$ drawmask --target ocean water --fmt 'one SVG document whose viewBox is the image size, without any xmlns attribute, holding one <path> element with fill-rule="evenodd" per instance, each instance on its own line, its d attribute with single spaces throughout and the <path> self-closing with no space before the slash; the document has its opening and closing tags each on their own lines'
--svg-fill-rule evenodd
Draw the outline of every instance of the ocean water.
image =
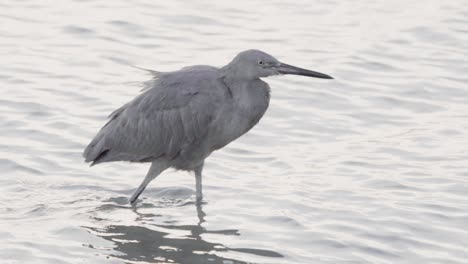
<svg viewBox="0 0 468 264">
<path fill-rule="evenodd" d="M 331 1 L 179 1 L 100 1 L 4 0 L 0 4 L 0 263 L 224 263 L 468 263 L 468 1 L 432 1 Z M 167 171 L 155 180 L 143 194 L 143 201 L 133 208 L 127 204 L 127 199 L 145 176 L 149 164 L 110 163 L 89 168 L 81 156 L 82 150 L 104 123 L 109 113 L 137 95 L 148 75 L 131 65 L 169 72 L 193 64 L 224 65 L 238 52 L 252 48 L 261 49 L 288 63 L 333 75 L 332 81 L 294 76 L 273 77 L 266 80 L 272 88 L 272 100 L 266 115 L 253 130 L 207 159 L 204 174 L 204 204 L 196 205 L 194 201 L 194 176 L 185 172 Z"/>
</svg>

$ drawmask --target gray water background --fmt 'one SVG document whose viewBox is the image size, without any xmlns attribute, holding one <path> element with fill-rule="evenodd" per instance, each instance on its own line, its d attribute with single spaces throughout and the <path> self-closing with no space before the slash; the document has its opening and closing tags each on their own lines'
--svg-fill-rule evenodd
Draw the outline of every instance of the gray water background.
<svg viewBox="0 0 468 264">
<path fill-rule="evenodd" d="M 0 7 L 0 263 L 468 263 L 468 13 L 468 1 L 370 1 L 203 1 L 62 1 L 4 0 Z M 140 183 L 148 168 L 147 164 L 111 163 L 90 168 L 82 161 L 81 152 L 112 111 L 137 95 L 148 75 L 130 64 L 168 72 L 193 64 L 225 65 L 236 53 L 249 48 L 261 49 L 288 63 L 323 72 L 336 77 L 333 81 L 290 76 L 269 78 L 273 98 L 267 114 L 253 130 L 207 160 L 204 177 L 205 204 L 197 207 L 194 202 L 194 176 L 185 172 L 167 171 L 149 186 L 136 209 L 129 208 L 125 200 Z"/>
</svg>

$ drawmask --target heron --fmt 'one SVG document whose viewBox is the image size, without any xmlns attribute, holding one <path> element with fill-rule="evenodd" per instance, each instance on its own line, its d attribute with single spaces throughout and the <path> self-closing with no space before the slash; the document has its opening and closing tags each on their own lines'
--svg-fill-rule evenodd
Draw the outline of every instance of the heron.
<svg viewBox="0 0 468 264">
<path fill-rule="evenodd" d="M 151 163 L 146 176 L 130 198 L 130 204 L 134 205 L 149 183 L 168 168 L 194 172 L 196 189 L 195 193 L 197 202 L 202 202 L 202 173 L 205 159 L 213 152 L 222 148 L 244 134 L 257 124 L 268 108 L 270 99 L 270 86 L 260 78 L 278 75 L 292 74 L 325 79 L 334 79 L 328 75 L 294 66 L 281 62 L 271 55 L 259 50 L 251 49 L 239 53 L 226 65 L 220 68 L 206 65 L 189 66 L 173 72 L 161 72 L 150 70 L 153 76 L 141 93 L 132 100 L 111 113 L 108 121 L 100 130 L 85 149 L 83 155 L 86 162 L 91 162 L 91 166 L 105 162 L 124 161 L 144 163 Z"/>
</svg>

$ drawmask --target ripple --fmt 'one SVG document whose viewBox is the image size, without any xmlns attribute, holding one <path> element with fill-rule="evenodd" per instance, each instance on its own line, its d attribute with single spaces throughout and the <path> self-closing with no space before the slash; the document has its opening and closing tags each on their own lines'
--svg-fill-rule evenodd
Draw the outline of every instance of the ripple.
<svg viewBox="0 0 468 264">
<path fill-rule="evenodd" d="M 69 25 L 63 28 L 63 29 L 65 33 L 76 34 L 81 36 L 85 36 L 94 35 L 96 32 L 94 30 L 87 28 L 73 25 Z"/>
</svg>

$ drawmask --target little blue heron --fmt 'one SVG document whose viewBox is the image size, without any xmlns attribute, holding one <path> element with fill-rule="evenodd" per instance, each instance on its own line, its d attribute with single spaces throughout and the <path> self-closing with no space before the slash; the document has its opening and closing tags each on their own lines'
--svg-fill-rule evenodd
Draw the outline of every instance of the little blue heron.
<svg viewBox="0 0 468 264">
<path fill-rule="evenodd" d="M 105 124 L 86 148 L 83 155 L 86 162 L 92 162 L 91 166 L 101 163 L 114 161 L 151 162 L 149 170 L 143 181 L 130 198 L 130 203 L 134 205 L 139 196 L 150 182 L 166 169 L 172 168 L 194 172 L 196 180 L 196 202 L 202 201 L 202 172 L 205 159 L 214 151 L 222 148 L 248 131 L 261 119 L 269 105 L 270 95 L 270 86 L 259 78 L 284 74 L 292 74 L 327 79 L 333 79 L 328 75 L 300 68 L 280 62 L 272 56 L 259 50 L 248 50 L 240 53 L 226 66 L 219 68 L 203 65 L 187 67 L 173 72 L 161 72 L 151 71 L 154 76 L 147 86 L 143 93 L 110 114 L 110 120 Z"/>
</svg>

